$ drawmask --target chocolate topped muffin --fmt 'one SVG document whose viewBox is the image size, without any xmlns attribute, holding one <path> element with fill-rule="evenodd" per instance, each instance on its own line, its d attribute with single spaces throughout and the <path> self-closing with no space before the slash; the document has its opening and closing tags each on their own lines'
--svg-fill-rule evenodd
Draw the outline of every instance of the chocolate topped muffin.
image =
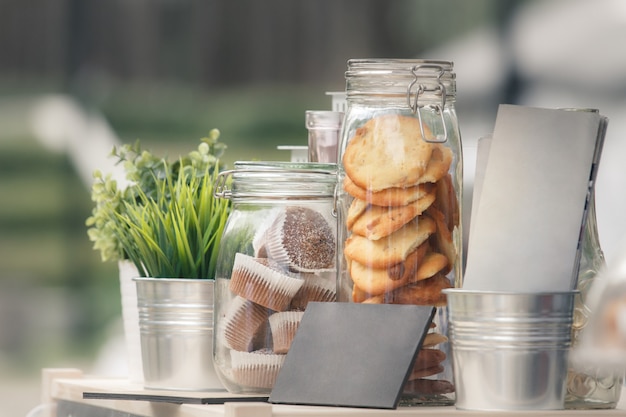
<svg viewBox="0 0 626 417">
<path fill-rule="evenodd" d="M 310 272 L 318 270 L 333 268 L 335 259 L 335 250 L 336 246 L 334 233 L 328 222 L 322 214 L 310 208 L 299 206 L 289 206 L 279 215 L 267 232 L 267 248 L 268 256 L 292 270 Z"/>
</svg>

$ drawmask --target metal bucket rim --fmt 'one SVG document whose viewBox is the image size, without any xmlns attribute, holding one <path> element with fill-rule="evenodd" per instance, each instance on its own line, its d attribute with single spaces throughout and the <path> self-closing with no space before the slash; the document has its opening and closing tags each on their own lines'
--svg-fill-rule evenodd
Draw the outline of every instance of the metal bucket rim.
<svg viewBox="0 0 626 417">
<path fill-rule="evenodd" d="M 517 323 L 524 323 L 528 324 L 539 323 L 553 323 L 555 324 L 562 323 L 566 324 L 572 322 L 571 314 L 563 312 L 553 314 L 537 313 L 519 313 L 511 312 L 501 313 L 497 311 L 488 311 L 484 314 L 481 312 L 476 312 L 478 315 L 467 313 L 464 314 L 458 313 L 454 316 L 457 323 L 492 323 L 496 324 Z"/>
<path fill-rule="evenodd" d="M 214 279 L 200 278 L 165 278 L 143 277 L 133 277 L 132 280 L 136 282 L 186 282 L 188 283 L 197 282 L 201 283 L 210 282 L 214 283 L 216 281 Z"/>
<path fill-rule="evenodd" d="M 443 289 L 442 292 L 447 295 L 459 294 L 462 295 L 494 295 L 517 296 L 525 296 L 540 297 L 545 296 L 566 295 L 566 296 L 579 294 L 580 290 L 558 291 L 527 292 L 504 291 L 490 290 L 471 290 L 460 288 L 449 288 L 447 289 Z"/>
</svg>

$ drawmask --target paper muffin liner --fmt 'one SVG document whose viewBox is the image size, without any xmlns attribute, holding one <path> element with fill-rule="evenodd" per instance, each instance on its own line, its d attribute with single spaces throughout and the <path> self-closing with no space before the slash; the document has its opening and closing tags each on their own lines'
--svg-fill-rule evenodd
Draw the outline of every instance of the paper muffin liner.
<svg viewBox="0 0 626 417">
<path fill-rule="evenodd" d="M 273 341 L 273 351 L 276 353 L 283 354 L 288 352 L 301 320 L 304 312 L 300 311 L 288 311 L 284 312 L 278 312 L 270 315 L 269 320 Z"/>
<path fill-rule="evenodd" d="M 286 355 L 280 354 L 276 354 L 268 350 L 249 352 L 242 352 L 231 350 L 231 358 L 232 374 L 236 382 L 240 385 L 248 387 L 263 388 L 271 389 L 274 386 L 278 373 L 284 362 Z"/>
<path fill-rule="evenodd" d="M 256 258 L 240 253 L 236 253 L 230 284 L 230 290 L 234 293 L 242 297 L 268 308 L 277 311 L 283 311 L 288 308 L 291 300 L 303 284 L 303 280 L 299 275 L 286 272 L 280 271 L 278 266 L 273 266 L 271 261 L 263 258 Z"/>
<path fill-rule="evenodd" d="M 334 267 L 336 244 L 336 238 L 330 225 L 320 213 L 312 209 L 298 206 L 291 206 L 280 212 L 271 227 L 266 231 L 266 246 L 268 257 L 276 261 L 282 266 L 294 271 L 311 272 L 322 269 L 328 269 Z"/>
<path fill-rule="evenodd" d="M 266 233 L 268 229 L 274 222 L 277 216 L 281 210 L 277 208 L 272 209 L 267 211 L 262 211 L 262 217 L 259 222 L 254 236 L 252 242 L 255 257 L 260 258 L 267 258 L 266 237 Z"/>
<path fill-rule="evenodd" d="M 300 310 L 305 310 L 309 302 L 332 302 L 336 301 L 336 293 L 335 270 L 328 270 L 327 272 L 315 273 L 303 273 L 304 283 L 293 298 L 291 302 L 291 309 Z"/>
<path fill-rule="evenodd" d="M 228 310 L 222 324 L 223 328 L 219 330 L 223 336 L 225 344 L 230 348 L 239 351 L 251 351 L 253 348 L 253 342 L 261 330 L 265 329 L 264 324 L 268 318 L 269 314 L 267 309 L 260 305 L 236 295 L 229 305 Z"/>
</svg>

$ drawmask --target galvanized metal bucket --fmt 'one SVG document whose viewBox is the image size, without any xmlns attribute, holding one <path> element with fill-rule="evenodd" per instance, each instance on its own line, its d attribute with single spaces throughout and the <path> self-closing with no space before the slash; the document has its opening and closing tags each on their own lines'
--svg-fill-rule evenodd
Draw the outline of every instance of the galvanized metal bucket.
<svg viewBox="0 0 626 417">
<path fill-rule="evenodd" d="M 456 394 L 456 407 L 460 409 L 492 411 L 519 410 L 551 410 L 564 408 L 567 363 L 571 339 L 572 314 L 575 292 L 526 294 L 474 291 L 451 289 L 446 291 L 449 311 L 449 334 L 452 346 Z"/>
<path fill-rule="evenodd" d="M 158 389 L 205 391 L 223 389 L 213 367 L 213 331 L 214 281 L 198 279 L 134 278 L 137 288 L 137 297 L 143 368 L 145 389 Z"/>
<path fill-rule="evenodd" d="M 128 374 L 129 382 L 137 384 L 143 384 L 143 373 L 139 324 L 139 320 L 137 306 L 137 298 L 136 285 L 133 279 L 138 276 L 138 271 L 134 264 L 128 260 L 119 260 L 118 265 L 120 284 L 121 305 L 125 344 L 127 356 Z"/>
</svg>

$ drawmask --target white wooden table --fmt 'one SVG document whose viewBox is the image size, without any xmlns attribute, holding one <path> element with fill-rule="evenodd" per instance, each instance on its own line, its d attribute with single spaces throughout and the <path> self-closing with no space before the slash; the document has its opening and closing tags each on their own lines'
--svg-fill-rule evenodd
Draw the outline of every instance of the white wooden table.
<svg viewBox="0 0 626 417">
<path fill-rule="evenodd" d="M 278 405 L 265 402 L 228 402 L 224 404 L 180 404 L 120 399 L 83 399 L 84 392 L 97 393 L 160 394 L 165 392 L 143 390 L 142 386 L 130 383 L 123 379 L 110 379 L 87 376 L 77 369 L 43 369 L 42 374 L 42 405 L 39 412 L 31 413 L 33 417 L 81 417 L 85 416 L 94 417 L 272 417 L 355 417 L 359 416 L 372 417 L 413 417 L 430 416 L 443 417 L 499 415 L 504 413 L 492 413 L 458 410 L 454 407 L 400 407 L 395 410 L 362 409 L 354 408 Z M 599 417 L 626 416 L 626 391 L 616 410 L 579 411 L 575 410 L 537 411 L 515 411 L 507 414 L 517 417 L 585 417 L 597 415 Z M 204 398 L 210 395 L 206 393 L 185 393 L 184 396 Z"/>
</svg>

